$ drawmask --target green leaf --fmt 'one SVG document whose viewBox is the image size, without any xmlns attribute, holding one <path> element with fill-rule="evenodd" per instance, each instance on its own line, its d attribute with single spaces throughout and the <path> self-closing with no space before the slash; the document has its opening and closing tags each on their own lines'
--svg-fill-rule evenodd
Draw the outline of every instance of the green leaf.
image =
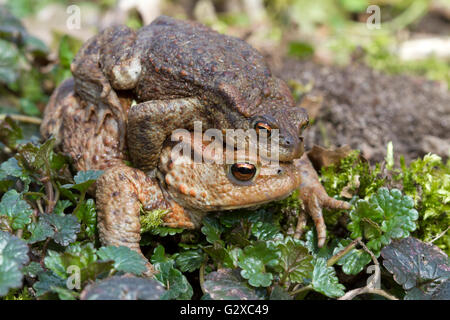
<svg viewBox="0 0 450 320">
<path fill-rule="evenodd" d="M 24 241 L 6 232 L 0 231 L 0 296 L 6 295 L 11 288 L 17 288 L 21 286 L 23 275 L 21 271 L 22 267 L 29 261 L 28 252 L 28 247 Z"/>
<path fill-rule="evenodd" d="M 21 127 L 13 120 L 8 116 L 2 121 L 0 121 L 0 141 L 8 147 L 13 150 L 17 147 L 18 141 L 21 139 L 23 139 L 23 135 Z"/>
<path fill-rule="evenodd" d="M 114 246 L 101 247 L 97 252 L 97 255 L 103 260 L 114 260 L 114 267 L 116 270 L 134 274 L 139 275 L 146 271 L 146 261 L 136 252 L 127 247 L 121 246 L 118 247 Z"/>
<path fill-rule="evenodd" d="M 404 288 L 407 292 L 405 299 L 434 299 L 450 300 L 450 290 L 449 286 L 450 272 L 450 263 L 447 255 L 434 245 L 422 242 L 412 237 L 408 238 L 394 241 L 389 245 L 383 248 L 381 254 L 383 258 L 383 264 L 386 269 L 394 275 L 394 280 Z"/>
<path fill-rule="evenodd" d="M 15 45 L 4 40 L 0 39 L 0 83 L 6 84 L 10 84 L 14 82 L 18 79 L 19 75 L 19 58 L 18 60 L 19 52 Z"/>
<path fill-rule="evenodd" d="M 261 298 L 256 294 L 255 289 L 248 286 L 245 280 L 240 275 L 238 270 L 226 269 L 218 269 L 218 270 L 210 273 L 205 276 L 204 288 L 206 293 L 209 294 L 212 299 L 217 300 L 260 300 Z"/>
<path fill-rule="evenodd" d="M 185 230 L 181 228 L 174 228 L 158 226 L 158 227 L 155 228 L 150 230 L 151 234 L 156 235 L 163 237 L 168 236 L 172 236 L 176 234 L 181 233 Z"/>
<path fill-rule="evenodd" d="M 72 202 L 68 200 L 58 200 L 54 208 L 53 213 L 53 214 L 62 215 L 64 214 L 64 210 L 71 206 L 72 204 Z"/>
<path fill-rule="evenodd" d="M 38 274 L 44 271 L 40 263 L 32 261 L 27 266 L 23 267 L 22 272 L 25 275 L 33 278 L 37 277 Z"/>
<path fill-rule="evenodd" d="M 313 257 L 309 253 L 307 248 L 302 245 L 300 241 L 288 237 L 283 241 L 275 244 L 281 255 L 279 262 L 275 269 L 277 271 L 281 273 L 281 279 L 287 279 L 294 283 L 303 283 L 305 279 L 310 279 L 314 268 L 312 264 Z"/>
<path fill-rule="evenodd" d="M 36 296 L 38 297 L 48 292 L 52 292 L 53 291 L 55 287 L 62 287 L 62 288 L 66 287 L 66 283 L 65 280 L 56 275 L 53 271 L 49 270 L 39 273 L 38 278 L 39 276 L 39 281 L 33 284 L 33 287 L 36 292 Z"/>
<path fill-rule="evenodd" d="M 57 171 L 61 169 L 65 164 L 65 157 L 52 151 L 55 143 L 55 138 L 47 139 L 42 145 L 36 145 L 29 143 L 20 146 L 18 152 L 15 157 L 18 161 L 19 165 L 31 174 L 43 174 L 49 176 L 57 176 Z"/>
<path fill-rule="evenodd" d="M 81 299 L 84 300 L 159 300 L 164 295 L 165 290 L 156 280 L 143 278 L 124 276 L 114 276 L 92 284 L 86 287 L 81 294 Z"/>
<path fill-rule="evenodd" d="M 76 217 L 72 215 L 62 215 L 48 214 L 44 214 L 42 217 L 45 221 L 53 227 L 55 232 L 52 238 L 57 243 L 63 246 L 67 246 L 70 243 L 74 242 L 77 238 L 77 234 L 80 230 L 80 225 Z"/>
<path fill-rule="evenodd" d="M 350 212 L 350 217 L 352 221 L 348 226 L 348 230 L 352 231 L 351 237 L 356 238 L 362 236 L 369 241 L 366 246 L 373 251 L 378 256 L 382 246 L 390 243 L 391 239 L 396 239 L 408 237 L 411 231 L 415 231 L 416 227 L 415 221 L 418 219 L 418 213 L 414 208 L 414 201 L 409 197 L 404 195 L 397 189 L 388 190 L 387 188 L 380 188 L 377 193 L 372 195 L 368 201 L 364 200 L 358 200 L 356 204 L 355 209 Z"/>
<path fill-rule="evenodd" d="M 176 267 L 183 272 L 192 272 L 199 269 L 205 258 L 204 252 L 200 249 L 196 250 L 188 250 L 177 253 L 173 256 L 175 260 Z"/>
<path fill-rule="evenodd" d="M 322 258 L 314 259 L 314 269 L 312 279 L 312 286 L 314 290 L 332 298 L 343 296 L 345 287 L 341 284 L 339 282 L 336 276 L 335 271 L 333 267 L 328 267 L 326 260 Z"/>
<path fill-rule="evenodd" d="M 14 230 L 23 229 L 27 224 L 31 222 L 31 216 L 33 212 L 31 208 L 27 202 L 21 199 L 20 194 L 15 190 L 11 190 L 4 194 L 0 203 L 0 215 L 5 215 L 9 218 L 10 225 Z"/>
<path fill-rule="evenodd" d="M 276 249 L 268 247 L 266 242 L 258 241 L 252 245 L 245 247 L 244 250 L 239 249 L 238 254 L 238 266 L 242 269 L 241 274 L 245 279 L 248 279 L 250 285 L 257 287 L 267 287 L 272 283 L 273 275 L 271 272 L 267 272 L 266 266 L 274 266 L 278 264 L 279 254 Z"/>
<path fill-rule="evenodd" d="M 351 251 L 342 257 L 336 263 L 341 266 L 344 273 L 350 275 L 355 275 L 362 271 L 367 264 L 371 262 L 371 257 L 368 253 L 363 250 L 359 249 L 352 249 Z M 342 250 L 353 241 L 349 239 L 344 239 L 346 240 L 341 240 L 337 247 L 334 250 L 333 255 L 336 254 Z"/>
<path fill-rule="evenodd" d="M 223 231 L 223 228 L 217 218 L 213 217 L 206 216 L 203 220 L 203 225 L 201 229 L 202 233 L 206 236 L 207 241 L 212 244 L 217 243 L 215 242 L 222 243 L 224 242 L 220 239 L 220 235 Z"/>
<path fill-rule="evenodd" d="M 88 237 L 92 237 L 95 235 L 97 223 L 97 215 L 94 200 L 92 199 L 88 199 L 82 203 L 74 213 L 81 223 Z"/>
<path fill-rule="evenodd" d="M 31 237 L 28 239 L 28 243 L 32 244 L 41 241 L 45 240 L 50 237 L 51 238 L 53 238 L 55 231 L 51 225 L 48 222 L 41 218 L 38 222 L 34 222 L 29 225 L 28 228 L 29 232 L 31 233 Z"/>
<path fill-rule="evenodd" d="M 74 178 L 75 184 L 67 184 L 62 186 L 62 187 L 67 189 L 72 188 L 77 190 L 81 192 L 82 193 L 87 192 L 87 191 L 92 184 L 102 175 L 104 171 L 100 170 L 88 170 L 86 171 L 80 171 L 76 174 Z"/>
<path fill-rule="evenodd" d="M 163 246 L 159 245 L 154 251 L 154 253 L 151 258 L 151 262 L 152 262 L 156 270 L 160 272 L 155 275 L 155 279 L 159 281 L 167 290 L 161 298 L 161 299 L 165 300 L 174 299 L 191 299 L 193 294 L 193 290 L 186 278 L 178 269 L 174 268 L 175 261 L 165 256 L 165 250 Z"/>
</svg>

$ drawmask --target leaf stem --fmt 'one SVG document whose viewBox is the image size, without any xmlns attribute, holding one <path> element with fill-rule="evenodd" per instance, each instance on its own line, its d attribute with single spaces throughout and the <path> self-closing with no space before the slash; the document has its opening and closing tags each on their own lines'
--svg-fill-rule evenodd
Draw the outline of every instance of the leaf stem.
<svg viewBox="0 0 450 320">
<path fill-rule="evenodd" d="M 337 253 L 330 258 L 327 262 L 327 265 L 328 267 L 332 266 L 344 256 L 350 252 L 351 250 L 355 248 L 356 244 L 360 241 L 361 241 L 361 237 L 358 237 L 358 238 L 354 240 L 342 250 Z"/>
<path fill-rule="evenodd" d="M 305 286 L 296 290 L 291 292 L 290 295 L 294 296 L 305 291 L 308 291 L 313 289 L 312 285 L 309 285 Z"/>
<path fill-rule="evenodd" d="M 205 291 L 204 284 L 205 279 L 204 278 L 205 274 L 205 270 L 207 261 L 207 257 L 202 264 L 199 269 L 199 280 L 201 289 L 203 293 L 204 294 L 208 293 Z"/>
<path fill-rule="evenodd" d="M 23 115 L 17 114 L 0 114 L 0 120 L 4 120 L 7 116 L 11 118 L 16 121 L 27 123 L 35 124 L 39 125 L 42 123 L 42 119 L 40 118 Z"/>
</svg>

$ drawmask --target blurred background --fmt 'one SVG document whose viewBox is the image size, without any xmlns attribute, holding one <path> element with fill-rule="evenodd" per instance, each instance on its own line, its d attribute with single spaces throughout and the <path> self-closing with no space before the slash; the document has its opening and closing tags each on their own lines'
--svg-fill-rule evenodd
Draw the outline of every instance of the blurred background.
<svg viewBox="0 0 450 320">
<path fill-rule="evenodd" d="M 102 29 L 114 24 L 125 24 L 135 29 L 150 23 L 156 17 L 162 14 L 182 19 L 197 20 L 220 32 L 244 39 L 261 52 L 266 58 L 273 72 L 288 83 L 299 105 L 307 108 L 313 121 L 305 141 L 310 149 L 315 143 L 329 148 L 347 145 L 360 150 L 367 159 L 377 161 L 385 159 L 387 143 L 392 142 L 397 155 L 404 155 L 407 161 L 431 152 L 447 158 L 450 148 L 450 100 L 448 88 L 450 81 L 450 0 L 182 0 L 102 0 L 96 1 L 34 0 L 0 0 L 0 114 L 15 113 L 30 117 L 24 124 L 29 135 L 38 137 L 37 128 L 32 119 L 40 117 L 52 91 L 64 79 L 70 76 L 70 63 L 82 43 Z"/>
</svg>

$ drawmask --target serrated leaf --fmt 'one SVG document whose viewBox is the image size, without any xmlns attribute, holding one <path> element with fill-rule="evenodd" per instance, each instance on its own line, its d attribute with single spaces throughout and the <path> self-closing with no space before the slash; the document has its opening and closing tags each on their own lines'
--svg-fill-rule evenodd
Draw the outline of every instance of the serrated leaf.
<svg viewBox="0 0 450 320">
<path fill-rule="evenodd" d="M 35 283 L 34 283 L 33 287 L 36 292 L 36 296 L 40 296 L 48 292 L 51 292 L 53 287 L 61 287 L 65 288 L 66 284 L 65 280 L 61 278 L 54 273 L 50 270 L 48 270 L 43 272 L 39 273 L 38 277 L 39 279 L 40 280 Z"/>
<path fill-rule="evenodd" d="M 97 255 L 103 260 L 114 260 L 114 267 L 116 270 L 134 274 L 139 275 L 146 271 L 146 261 L 136 252 L 127 247 L 121 246 L 117 247 L 113 246 L 109 246 L 105 247 L 102 247 L 97 251 Z"/>
<path fill-rule="evenodd" d="M 272 282 L 274 275 L 266 270 L 266 266 L 275 266 L 278 262 L 279 254 L 276 249 L 268 247 L 266 242 L 258 241 L 252 245 L 248 246 L 243 250 L 238 250 L 238 266 L 242 269 L 241 274 L 245 279 L 248 279 L 250 285 L 257 287 L 268 287 Z"/>
<path fill-rule="evenodd" d="M 81 294 L 81 299 L 84 300 L 159 300 L 164 295 L 165 290 L 158 282 L 153 279 L 149 279 L 125 276 L 113 276 L 102 281 L 93 283 L 85 288 Z"/>
<path fill-rule="evenodd" d="M 411 231 L 415 231 L 416 227 L 415 221 L 418 219 L 418 213 L 414 208 L 414 201 L 409 197 L 404 195 L 397 189 L 388 190 L 387 188 L 380 188 L 377 192 L 370 197 L 369 201 L 363 200 L 358 200 L 354 210 L 349 214 L 352 221 L 348 226 L 348 230 L 352 231 L 351 237 L 356 238 L 362 236 L 368 240 L 367 247 L 373 251 L 377 256 L 382 246 L 390 243 L 391 239 L 395 239 L 408 237 Z"/>
<path fill-rule="evenodd" d="M 351 251 L 342 257 L 336 263 L 341 266 L 344 273 L 350 275 L 355 275 L 362 271 L 367 264 L 371 261 L 371 257 L 368 253 L 361 249 L 352 249 Z M 350 244 L 351 240 L 347 239 L 341 241 L 338 246 L 334 249 L 333 256 L 342 250 L 346 247 L 346 246 Z"/>
<path fill-rule="evenodd" d="M 81 192 L 82 193 L 86 192 L 93 183 L 102 175 L 104 171 L 100 170 L 89 170 L 85 171 L 80 171 L 76 174 L 74 178 L 75 184 L 69 184 L 61 186 L 64 188 L 72 188 L 77 190 Z"/>
<path fill-rule="evenodd" d="M 54 236 L 55 232 L 53 228 L 48 222 L 43 219 L 39 219 L 39 220 L 40 221 L 31 223 L 28 227 L 29 232 L 31 232 L 31 236 L 28 240 L 28 243 L 32 244 L 41 241 L 45 240 L 50 237 L 51 238 Z"/>
<path fill-rule="evenodd" d="M 405 299 L 450 299 L 450 291 L 448 286 L 448 282 L 450 278 L 450 263 L 447 255 L 434 245 L 422 242 L 412 237 L 394 241 L 389 245 L 383 248 L 381 254 L 383 258 L 383 264 L 386 269 L 394 275 L 394 280 L 401 285 L 407 292 Z"/>
<path fill-rule="evenodd" d="M 314 266 L 314 269 L 311 283 L 314 290 L 332 298 L 343 296 L 345 287 L 339 283 L 338 279 L 336 276 L 335 271 L 333 267 L 328 267 L 326 260 L 322 258 L 318 258 L 313 262 Z"/>
<path fill-rule="evenodd" d="M 58 200 L 56 204 L 53 211 L 53 214 L 62 215 L 64 214 L 64 210 L 71 206 L 72 204 L 72 202 L 68 200 Z"/>
<path fill-rule="evenodd" d="M 190 250 L 182 251 L 174 255 L 175 262 L 176 266 L 180 271 L 185 272 L 192 272 L 199 269 L 205 258 L 204 252 L 200 249 L 195 250 Z"/>
<path fill-rule="evenodd" d="M 57 243 L 63 246 L 66 246 L 75 241 L 77 237 L 77 234 L 80 230 L 80 225 L 76 217 L 72 215 L 62 215 L 48 214 L 44 214 L 42 217 L 45 221 L 53 227 L 55 232 L 52 238 Z"/>
<path fill-rule="evenodd" d="M 174 268 L 175 261 L 165 256 L 165 251 L 163 246 L 159 245 L 154 251 L 154 253 L 151 258 L 151 262 L 152 262 L 155 268 L 159 273 L 155 274 L 155 279 L 159 281 L 167 290 L 161 298 L 161 299 L 165 300 L 176 299 L 191 299 L 193 292 L 193 290 L 186 278 L 178 269 Z"/>
<path fill-rule="evenodd" d="M 224 242 L 220 239 L 220 235 L 223 231 L 223 228 L 217 218 L 213 217 L 208 217 L 208 216 L 203 219 L 203 225 L 201 229 L 202 233 L 206 236 L 207 241 L 212 244 L 217 243 L 215 242 L 222 243 Z"/>
<path fill-rule="evenodd" d="M 79 220 L 82 224 L 87 236 L 91 237 L 95 235 L 97 223 L 97 215 L 94 200 L 92 199 L 88 199 L 82 203 L 74 213 Z"/>
<path fill-rule="evenodd" d="M 25 275 L 34 278 L 40 273 L 44 271 L 40 263 L 32 261 L 28 265 L 23 267 L 22 272 Z"/>
<path fill-rule="evenodd" d="M 15 230 L 19 229 L 23 229 L 27 224 L 31 222 L 31 216 L 33 212 L 31 208 L 27 202 L 21 199 L 20 194 L 15 190 L 11 190 L 4 194 L 0 203 L 0 215 L 6 215 L 10 222 L 10 226 Z"/>
<path fill-rule="evenodd" d="M 302 245 L 300 241 L 288 237 L 283 242 L 276 243 L 276 247 L 281 254 L 278 264 L 275 269 L 282 274 L 282 278 L 290 281 L 294 283 L 303 283 L 305 278 L 307 279 L 311 278 L 311 275 L 314 268 L 312 264 L 313 257 L 308 253 L 308 249 Z"/>
<path fill-rule="evenodd" d="M 24 241 L 6 232 L 0 231 L 0 296 L 6 295 L 11 288 L 16 288 L 21 287 L 23 275 L 21 271 L 24 264 L 28 263 L 29 259 L 28 254 L 28 247 Z"/>
<path fill-rule="evenodd" d="M 204 288 L 213 300 L 258 300 L 261 298 L 255 293 L 255 289 L 248 286 L 245 280 L 240 275 L 239 270 L 225 269 L 218 269 L 217 271 L 209 273 L 205 277 Z"/>
</svg>

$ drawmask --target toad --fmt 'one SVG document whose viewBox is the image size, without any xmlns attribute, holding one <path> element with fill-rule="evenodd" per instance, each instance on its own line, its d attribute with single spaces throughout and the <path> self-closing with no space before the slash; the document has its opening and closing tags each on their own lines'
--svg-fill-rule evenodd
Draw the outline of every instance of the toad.
<svg viewBox="0 0 450 320">
<path fill-rule="evenodd" d="M 261 54 L 243 40 L 218 33 L 198 23 L 183 21 L 161 15 L 150 24 L 136 31 L 124 26 L 109 27 L 86 42 L 79 51 L 71 65 L 75 86 L 75 91 L 80 98 L 87 120 L 94 112 L 97 120 L 95 135 L 100 131 L 108 114 L 113 115 L 119 127 L 119 146 L 124 149 L 126 135 L 130 156 L 145 172 L 156 168 L 164 142 L 173 130 L 181 128 L 192 130 L 194 121 L 201 121 L 203 129 L 215 128 L 220 130 L 233 129 L 251 129 L 269 134 L 276 128 L 278 135 L 279 154 L 275 156 L 281 161 L 290 161 L 301 156 L 303 149 L 302 131 L 308 123 L 308 117 L 304 109 L 296 107 L 289 89 L 283 81 L 273 76 Z M 232 139 L 232 143 L 238 148 L 248 147 L 248 139 Z M 137 105 L 124 104 L 118 96 L 129 96 Z M 272 154 L 268 152 L 269 159 Z"/>
<path fill-rule="evenodd" d="M 105 245 L 126 246 L 142 254 L 139 246 L 140 236 L 140 213 L 142 209 L 148 210 L 163 209 L 169 211 L 163 218 L 163 226 L 191 229 L 199 227 L 204 216 L 209 212 L 259 206 L 268 202 L 278 200 L 288 196 L 295 190 L 299 188 L 299 195 L 316 226 L 319 248 L 324 245 L 326 238 L 326 229 L 322 214 L 322 207 L 334 209 L 348 209 L 350 204 L 329 197 L 319 181 L 317 174 L 305 154 L 300 158 L 287 162 L 280 162 L 278 167 L 266 168 L 264 162 L 250 155 L 243 158 L 236 157 L 236 161 L 232 164 L 204 161 L 198 164 L 192 160 L 193 154 L 203 152 L 207 141 L 198 146 L 189 138 L 182 141 L 192 152 L 174 158 L 171 152 L 174 148 L 171 141 L 162 149 L 155 175 L 151 175 L 138 168 L 129 166 L 124 160 L 126 156 L 119 146 L 119 122 L 113 117 L 104 118 L 104 123 L 98 132 L 96 115 L 86 120 L 83 116 L 85 111 L 74 91 L 74 82 L 69 78 L 53 94 L 45 111 L 41 131 L 45 138 L 55 136 L 58 149 L 72 158 L 75 170 L 106 170 L 96 183 L 96 201 L 98 212 L 98 226 L 101 243 Z M 147 276 L 153 272 L 149 262 Z M 264 169 L 269 169 L 272 174 L 266 174 L 262 174 Z"/>
</svg>

